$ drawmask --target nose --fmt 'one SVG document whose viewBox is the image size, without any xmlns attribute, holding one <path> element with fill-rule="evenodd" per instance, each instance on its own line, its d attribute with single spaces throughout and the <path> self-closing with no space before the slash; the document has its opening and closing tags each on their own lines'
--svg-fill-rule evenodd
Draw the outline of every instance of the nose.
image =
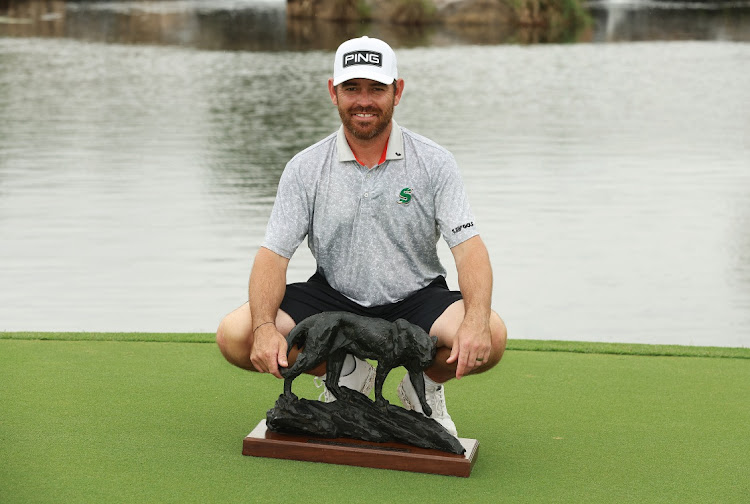
<svg viewBox="0 0 750 504">
<path fill-rule="evenodd" d="M 357 105 L 362 107 L 366 107 L 372 105 L 374 101 L 370 90 L 364 88 L 357 94 L 356 101 Z"/>
</svg>

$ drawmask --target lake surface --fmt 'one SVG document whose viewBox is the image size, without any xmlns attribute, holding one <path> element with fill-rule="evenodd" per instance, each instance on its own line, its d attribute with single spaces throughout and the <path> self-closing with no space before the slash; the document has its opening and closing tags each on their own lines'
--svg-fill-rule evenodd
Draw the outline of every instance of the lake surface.
<svg viewBox="0 0 750 504">
<path fill-rule="evenodd" d="M 440 143 L 456 154 L 482 235 L 490 251 L 495 275 L 493 307 L 507 322 L 511 337 L 523 338 L 750 347 L 750 23 L 745 10 L 671 9 L 632 4 L 591 4 L 596 24 L 574 44 L 513 44 L 477 42 L 435 31 L 420 39 L 394 35 L 406 93 L 394 116 L 399 123 Z M 251 263 L 263 236 L 281 170 L 292 155 L 335 130 L 340 122 L 325 89 L 335 47 L 341 39 L 361 34 L 346 26 L 326 25 L 327 40 L 308 44 L 288 32 L 278 3 L 233 2 L 161 2 L 79 4 L 54 3 L 58 11 L 15 13 L 15 21 L 0 21 L 0 330 L 91 331 L 213 331 L 224 314 L 244 302 Z M 290 262 L 289 281 L 304 280 L 314 271 L 314 260 L 304 246 Z M 245 34 L 243 20 L 265 16 L 266 39 Z M 441 244 L 450 284 L 457 286 L 450 251 Z"/>
</svg>

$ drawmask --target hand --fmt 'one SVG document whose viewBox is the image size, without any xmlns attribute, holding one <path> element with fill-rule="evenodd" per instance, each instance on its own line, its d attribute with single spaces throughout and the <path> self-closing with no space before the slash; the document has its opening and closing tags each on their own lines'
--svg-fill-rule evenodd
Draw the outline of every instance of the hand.
<svg viewBox="0 0 750 504">
<path fill-rule="evenodd" d="M 489 325 L 489 320 L 483 323 L 471 323 L 464 320 L 454 338 L 450 356 L 446 361 L 449 365 L 457 361 L 456 380 L 470 373 L 476 368 L 484 364 L 490 358 L 491 344 L 491 335 Z"/>
<path fill-rule="evenodd" d="M 254 337 L 251 353 L 251 361 L 255 370 L 261 373 L 268 373 L 272 374 L 278 378 L 282 378 L 279 367 L 288 367 L 287 354 L 287 344 L 286 339 L 276 328 L 274 324 L 267 324 L 257 328 Z"/>
</svg>

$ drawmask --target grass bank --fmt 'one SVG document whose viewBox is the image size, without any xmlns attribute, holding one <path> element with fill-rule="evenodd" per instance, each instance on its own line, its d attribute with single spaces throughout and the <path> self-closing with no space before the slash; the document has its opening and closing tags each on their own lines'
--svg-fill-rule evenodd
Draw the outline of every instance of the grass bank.
<svg viewBox="0 0 750 504">
<path fill-rule="evenodd" d="M 540 340 L 522 340 L 510 339 L 507 350 L 602 354 L 623 355 L 693 357 L 732 358 L 750 359 L 750 348 L 712 347 L 616 343 Z M 132 332 L 128 333 L 102 332 L 0 332 L 0 339 L 52 341 L 103 341 L 148 342 L 199 343 L 214 343 L 215 336 L 210 333 L 148 333 Z"/>
<path fill-rule="evenodd" d="M 449 384 L 446 399 L 461 436 L 480 440 L 480 456 L 471 478 L 464 479 L 391 471 L 242 457 L 241 443 L 281 392 L 281 383 L 270 376 L 253 375 L 226 365 L 208 334 L 175 335 L 92 333 L 0 333 L 0 502 L 287 502 L 301 499 L 326 502 L 487 502 L 680 502 L 744 503 L 750 493 L 750 437 L 750 360 L 745 349 L 705 349 L 705 355 L 679 356 L 685 348 L 647 349 L 650 345 L 616 345 L 513 340 L 501 365 L 489 373 Z M 318 396 L 312 380 L 298 379 L 294 390 L 308 397 Z M 394 371 L 385 385 L 386 398 L 398 404 L 394 389 L 402 374 Z"/>
</svg>

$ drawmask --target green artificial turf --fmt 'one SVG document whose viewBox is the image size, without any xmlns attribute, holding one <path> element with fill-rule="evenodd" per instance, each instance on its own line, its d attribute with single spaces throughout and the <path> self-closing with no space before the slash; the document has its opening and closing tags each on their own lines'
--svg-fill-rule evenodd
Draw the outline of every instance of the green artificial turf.
<svg viewBox="0 0 750 504">
<path fill-rule="evenodd" d="M 712 347 L 669 345 L 635 344 L 544 340 L 513 340 L 508 341 L 508 350 L 610 354 L 623 355 L 704 357 L 725 358 L 743 358 L 750 359 L 750 348 Z M 216 335 L 207 333 L 135 333 L 83 332 L 0 332 L 0 339 L 71 341 L 120 341 L 143 342 L 205 343 L 213 343 Z"/>
<path fill-rule="evenodd" d="M 650 356 L 644 347 L 550 342 L 512 342 L 501 364 L 491 372 L 450 383 L 446 389 L 449 408 L 461 435 L 480 441 L 479 458 L 470 479 L 241 456 L 242 440 L 265 414 L 281 391 L 281 382 L 271 377 L 244 372 L 225 363 L 208 335 L 129 335 L 78 333 L 1 333 L 0 338 L 0 503 L 41 502 L 374 502 L 499 502 L 558 503 L 687 502 L 745 503 L 750 495 L 750 364 L 746 349 L 700 350 L 706 357 L 677 357 L 685 349 L 653 348 Z M 318 394 L 309 377 L 295 380 L 295 392 L 308 398 Z M 403 372 L 395 370 L 386 384 L 386 397 L 398 404 L 394 389 Z"/>
</svg>

